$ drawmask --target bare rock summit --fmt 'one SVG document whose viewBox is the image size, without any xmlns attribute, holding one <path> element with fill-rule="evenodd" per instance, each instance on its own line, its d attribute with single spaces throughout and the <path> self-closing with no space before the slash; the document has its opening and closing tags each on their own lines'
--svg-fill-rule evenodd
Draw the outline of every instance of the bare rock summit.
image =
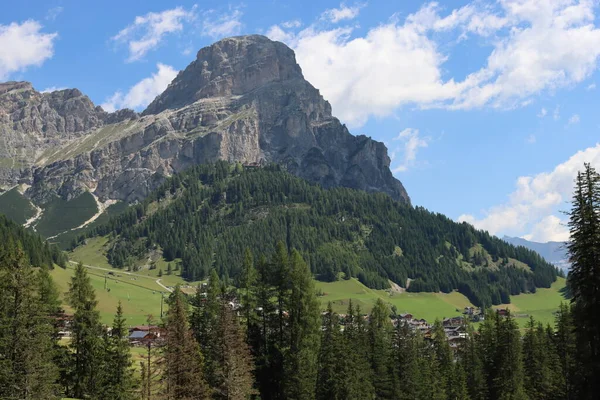
<svg viewBox="0 0 600 400">
<path fill-rule="evenodd" d="M 76 89 L 39 93 L 27 82 L 0 83 L 0 134 L 5 140 L 0 142 L 0 185 L 7 187 L 20 183 L 31 185 L 26 194 L 40 204 L 58 195 L 68 200 L 88 190 L 104 200 L 111 199 L 133 201 L 142 199 L 168 176 L 194 165 L 222 159 L 247 164 L 274 162 L 284 165 L 290 172 L 326 187 L 341 186 L 386 193 L 398 200 L 410 202 L 405 189 L 389 170 L 390 159 L 383 144 L 365 136 L 354 136 L 331 113 L 331 106 L 303 76 L 292 49 L 258 34 L 224 39 L 199 51 L 195 60 L 140 114 L 127 109 L 108 114 Z"/>
</svg>

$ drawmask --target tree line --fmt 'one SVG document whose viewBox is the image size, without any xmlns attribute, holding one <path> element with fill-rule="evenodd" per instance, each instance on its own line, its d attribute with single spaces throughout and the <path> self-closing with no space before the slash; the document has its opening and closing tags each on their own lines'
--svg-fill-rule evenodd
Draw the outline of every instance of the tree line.
<svg viewBox="0 0 600 400">
<path fill-rule="evenodd" d="M 62 396 L 97 399 L 435 399 L 527 400 L 538 399 L 596 399 L 598 394 L 600 322 L 597 318 L 600 288 L 600 176 L 588 165 L 577 177 L 569 225 L 571 236 L 569 250 L 572 267 L 568 280 L 573 299 L 557 311 L 554 326 L 544 326 L 531 319 L 522 335 L 514 317 L 490 311 L 476 330 L 466 324 L 467 335 L 459 346 L 451 347 L 439 320 L 424 335 L 403 323 L 392 324 L 394 314 L 381 299 L 375 303 L 368 316 L 351 303 L 342 319 L 331 308 L 321 313 L 310 268 L 298 250 L 290 250 L 280 241 L 273 252 L 254 258 L 250 250 L 243 251 L 235 288 L 222 284 L 216 270 L 212 268 L 207 286 L 199 286 L 195 295 L 187 297 L 178 287 L 169 297 L 167 316 L 159 323 L 162 339 L 149 346 L 140 366 L 140 379 L 134 373 L 122 311 L 119 306 L 110 332 L 100 324 L 95 294 L 83 264 L 77 266 L 64 299 L 73 310 L 72 337 L 67 347 L 59 343 L 55 315 L 60 312 L 59 295 L 45 266 L 33 268 L 17 240 L 0 249 L 0 399 L 53 399 Z"/>
<path fill-rule="evenodd" d="M 59 295 L 46 268 L 33 269 L 19 248 L 2 252 L 0 259 L 0 399 L 51 399 L 65 396 L 83 399 L 320 399 L 398 399 L 480 400 L 521 399 L 593 399 L 593 372 L 598 359 L 580 352 L 587 344 L 576 309 L 578 305 L 563 304 L 558 311 L 554 326 L 544 326 L 531 319 L 522 335 L 514 318 L 490 310 L 476 331 L 465 321 L 466 336 L 459 345 L 451 347 L 441 322 L 437 320 L 425 334 L 400 321 L 394 324 L 395 315 L 381 299 L 377 301 L 367 316 L 350 301 L 346 314 L 339 316 L 330 307 L 321 313 L 311 272 L 298 251 L 289 252 L 282 242 L 269 258 L 262 256 L 255 261 L 250 250 L 246 251 L 237 288 L 226 287 L 213 269 L 207 285 L 199 285 L 195 295 L 185 295 L 178 286 L 169 296 L 167 313 L 155 331 L 161 335 L 146 347 L 136 374 L 129 346 L 127 324 L 119 303 L 110 331 L 101 325 L 95 294 L 84 266 L 77 266 L 65 297 L 73 311 L 72 336 L 68 345 L 59 344 L 55 317 L 60 311 Z"/>
<path fill-rule="evenodd" d="M 168 179 L 144 201 L 87 233 L 87 237 L 99 235 L 110 237 L 107 255 L 110 263 L 117 268 L 133 267 L 138 259 L 144 259 L 150 249 L 161 249 L 166 260 L 180 259 L 183 265 L 182 276 L 190 280 L 205 279 L 214 268 L 222 278 L 235 278 L 240 274 L 243 250 L 248 247 L 261 254 L 273 253 L 276 241 L 283 240 L 287 247 L 297 249 L 318 279 L 326 281 L 355 277 L 368 287 L 380 289 L 389 287 L 389 279 L 410 291 L 449 292 L 457 289 L 468 297 L 473 304 L 484 307 L 510 302 L 510 296 L 550 286 L 560 272 L 536 253 L 523 247 L 516 247 L 464 223 L 459 224 L 442 215 L 395 201 L 385 194 L 371 193 L 344 188 L 324 189 L 283 171 L 276 165 L 258 169 L 244 169 L 240 164 L 232 165 L 224 162 L 197 166 Z M 71 246 L 76 246 L 86 241 L 83 236 Z"/>
</svg>

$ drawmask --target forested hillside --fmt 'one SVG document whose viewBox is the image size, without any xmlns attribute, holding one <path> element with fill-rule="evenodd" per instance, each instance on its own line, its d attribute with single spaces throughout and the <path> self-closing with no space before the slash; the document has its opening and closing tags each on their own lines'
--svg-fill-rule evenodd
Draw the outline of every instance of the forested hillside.
<svg viewBox="0 0 600 400">
<path fill-rule="evenodd" d="M 236 277 L 242 264 L 244 249 L 248 247 L 257 253 L 273 253 L 277 241 L 284 241 L 289 249 L 298 248 L 318 279 L 328 281 L 355 276 L 367 286 L 374 288 L 390 287 L 389 280 L 410 291 L 449 292 L 456 289 L 467 296 L 475 305 L 508 303 L 511 295 L 534 291 L 539 287 L 549 287 L 556 278 L 558 271 L 534 252 L 523 248 L 516 248 L 465 223 L 459 224 L 442 215 L 394 201 L 388 195 L 368 193 L 345 188 L 324 189 L 294 176 L 275 166 L 255 169 L 219 162 L 213 165 L 198 166 L 169 179 L 143 202 L 89 232 L 87 236 L 111 235 L 107 255 L 113 266 L 121 268 L 133 265 L 136 259 L 144 259 L 150 249 L 162 249 L 165 260 L 182 259 L 183 276 L 193 281 L 205 278 L 213 266 L 221 276 Z"/>
<path fill-rule="evenodd" d="M 62 251 L 55 246 L 49 244 L 41 239 L 40 236 L 18 225 L 0 213 L 0 250 L 9 248 L 13 245 L 20 245 L 32 266 L 38 267 L 45 266 L 52 268 L 56 264 L 64 267 L 67 261 L 67 258 Z"/>
</svg>

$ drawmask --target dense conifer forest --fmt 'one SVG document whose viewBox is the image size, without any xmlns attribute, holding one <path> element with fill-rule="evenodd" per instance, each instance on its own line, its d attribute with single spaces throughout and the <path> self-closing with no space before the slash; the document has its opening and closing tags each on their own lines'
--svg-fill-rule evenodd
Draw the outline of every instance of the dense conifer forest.
<svg viewBox="0 0 600 400">
<path fill-rule="evenodd" d="M 476 330 L 467 322 L 436 321 L 431 327 L 417 328 L 404 316 L 399 316 L 380 299 L 367 316 L 350 303 L 344 315 L 320 311 L 312 272 L 299 251 L 288 248 L 286 242 L 278 242 L 272 252 L 253 255 L 249 248 L 241 252 L 236 286 L 227 285 L 212 268 L 207 283 L 198 286 L 195 295 L 185 295 L 178 286 L 168 297 L 166 315 L 158 321 L 149 316 L 148 331 L 153 335 L 143 344 L 141 360 L 135 372 L 121 304 L 117 307 L 112 327 L 101 326 L 95 293 L 84 265 L 78 264 L 65 297 L 72 312 L 69 341 L 61 343 L 58 335 L 62 312 L 58 291 L 46 267 L 34 268 L 19 243 L 17 230 L 6 231 L 8 239 L 0 252 L 0 399 L 57 399 L 63 397 L 82 399 L 144 399 L 169 400 L 182 399 L 343 400 L 401 400 L 405 399 L 472 400 L 596 399 L 600 386 L 597 376 L 600 371 L 600 325 L 598 318 L 600 275 L 597 262 L 600 248 L 600 176 L 586 164 L 586 170 L 578 175 L 569 224 L 572 239 L 568 247 L 573 270 L 568 278 L 573 298 L 557 310 L 554 325 L 543 326 L 532 319 L 522 333 L 511 314 L 489 310 Z"/>
<path fill-rule="evenodd" d="M 10 220 L 5 216 L 0 213 L 0 243 L 2 247 L 8 247 L 18 244 L 24 252 L 28 259 L 29 263 L 35 266 L 45 266 L 51 269 L 55 264 L 64 267 L 67 261 L 67 257 L 58 247 L 48 244 L 48 242 L 42 240 L 40 236 L 26 229 Z"/>
<path fill-rule="evenodd" d="M 142 203 L 131 207 L 123 214 L 94 229 L 88 236 L 110 235 L 111 239 L 107 254 L 111 265 L 121 268 L 133 265 L 135 260 L 144 258 L 150 249 L 162 249 L 165 260 L 181 259 L 184 277 L 190 280 L 204 279 L 214 267 L 220 277 L 239 277 L 243 251 L 247 247 L 260 254 L 274 251 L 275 243 L 282 239 L 288 249 L 297 249 L 318 279 L 326 281 L 355 277 L 371 288 L 388 288 L 390 280 L 410 291 L 447 292 L 458 290 L 478 307 L 510 302 L 510 296 L 550 286 L 558 274 L 557 270 L 534 252 L 522 247 L 516 247 L 464 223 L 457 223 L 442 215 L 394 201 L 387 195 L 340 188 L 326 190 L 283 171 L 277 166 L 256 169 L 219 162 L 212 165 L 197 166 L 184 173 L 171 177 Z M 73 246 L 84 241 L 82 236 Z"/>
</svg>

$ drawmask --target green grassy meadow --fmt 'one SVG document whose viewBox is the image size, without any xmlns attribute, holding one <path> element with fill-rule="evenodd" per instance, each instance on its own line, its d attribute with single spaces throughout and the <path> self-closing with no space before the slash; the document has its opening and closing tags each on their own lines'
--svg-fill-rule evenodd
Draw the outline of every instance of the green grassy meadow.
<svg viewBox="0 0 600 400">
<path fill-rule="evenodd" d="M 107 289 L 104 289 L 105 277 L 103 271 L 87 270 L 91 283 L 95 290 L 102 323 L 111 325 L 119 300 L 122 302 L 124 314 L 127 320 L 127 324 L 131 326 L 145 324 L 149 313 L 157 319 L 160 317 L 161 291 L 166 293 L 162 288 L 154 283 L 155 289 L 137 284 L 140 279 L 134 280 L 129 276 L 121 274 L 121 278 L 106 276 Z M 54 280 L 63 296 L 68 290 L 71 277 L 74 271 L 74 266 L 69 266 L 65 269 L 57 267 L 51 273 Z"/>
<path fill-rule="evenodd" d="M 166 274 L 168 263 L 161 258 L 156 261 L 157 268 L 153 270 L 143 268 L 135 272 L 135 281 L 123 271 L 111 268 L 103 251 L 108 239 L 101 237 L 88 239 L 86 245 L 79 247 L 69 254 L 71 260 L 93 266 L 112 270 L 122 276 L 109 279 L 110 292 L 104 291 L 104 270 L 90 270 L 91 278 L 97 291 L 103 322 L 110 323 L 119 298 L 123 303 L 129 324 L 137 324 L 145 322 L 147 314 L 160 315 L 160 298 L 158 292 L 164 290 L 156 282 L 159 270 L 164 271 L 160 281 L 167 286 L 183 285 L 190 286 L 186 291 L 191 294 L 196 283 L 187 283 L 175 272 L 171 275 Z M 396 308 L 398 313 L 411 313 L 417 318 L 423 318 L 429 321 L 460 315 L 465 307 L 472 305 L 465 296 L 457 292 L 447 293 L 402 293 L 391 290 L 372 290 L 355 279 L 332 282 L 315 281 L 321 305 L 324 310 L 331 301 L 334 311 L 345 314 L 350 300 L 361 307 L 363 312 L 368 313 L 378 298 Z M 535 294 L 523 294 L 511 297 L 512 304 L 494 307 L 509 307 L 522 327 L 527 323 L 530 315 L 545 324 L 554 322 L 554 313 L 562 301 L 567 301 L 560 292 L 565 286 L 565 278 L 559 278 L 549 289 L 538 289 Z M 72 266 L 66 271 L 58 269 L 52 272 L 58 282 L 62 282 L 61 290 L 65 291 L 67 287 L 66 283 L 72 272 Z"/>
<path fill-rule="evenodd" d="M 375 302 L 379 298 L 391 305 L 396 306 L 398 313 L 411 313 L 417 318 L 423 318 L 431 322 L 437 319 L 455 316 L 461 314 L 464 307 L 472 305 L 466 297 L 457 292 L 447 294 L 441 293 L 400 293 L 389 291 L 369 289 L 356 279 L 352 279 L 329 283 L 316 281 L 317 290 L 323 293 L 319 298 L 324 309 L 330 301 L 335 312 L 346 313 L 350 298 L 354 304 L 359 304 L 363 312 L 369 312 Z M 553 324 L 554 314 L 561 302 L 567 301 L 560 292 L 565 286 L 565 278 L 559 278 L 549 289 L 538 289 L 535 294 L 523 294 L 511 297 L 512 304 L 497 306 L 493 308 L 502 308 L 507 307 L 511 309 L 522 327 L 526 325 L 530 315 L 544 324 Z"/>
<path fill-rule="evenodd" d="M 517 318 L 518 322 L 522 327 L 526 325 L 530 315 L 544 324 L 554 324 L 554 314 L 558 308 L 561 302 L 566 302 L 570 301 L 563 296 L 562 291 L 566 284 L 565 278 L 559 278 L 552 284 L 551 288 L 538 289 L 535 294 L 522 294 L 511 297 L 511 304 L 500 306 L 509 308 Z"/>
</svg>

